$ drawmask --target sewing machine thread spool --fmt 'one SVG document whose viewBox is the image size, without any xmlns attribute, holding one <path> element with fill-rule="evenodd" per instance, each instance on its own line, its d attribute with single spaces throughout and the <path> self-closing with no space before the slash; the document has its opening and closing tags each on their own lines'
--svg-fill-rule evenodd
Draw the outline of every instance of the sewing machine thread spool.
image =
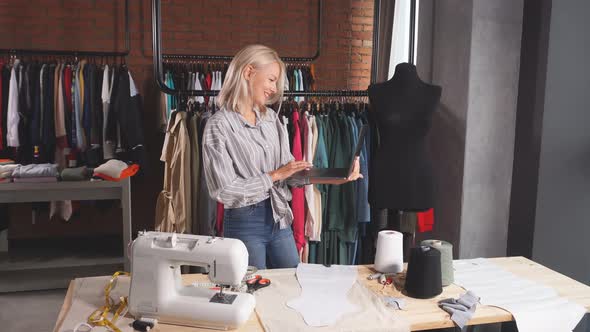
<svg viewBox="0 0 590 332">
<path fill-rule="evenodd" d="M 454 282 L 453 261 L 453 247 L 451 243 L 445 241 L 439 240 L 435 240 L 429 239 L 421 242 L 421 245 L 426 246 L 437 249 L 441 252 L 441 270 L 442 286 L 448 286 Z"/>
<path fill-rule="evenodd" d="M 410 297 L 425 299 L 434 297 L 442 292 L 441 263 L 441 255 L 440 251 L 434 248 L 426 246 L 411 247 L 405 284 L 405 289 Z"/>
</svg>

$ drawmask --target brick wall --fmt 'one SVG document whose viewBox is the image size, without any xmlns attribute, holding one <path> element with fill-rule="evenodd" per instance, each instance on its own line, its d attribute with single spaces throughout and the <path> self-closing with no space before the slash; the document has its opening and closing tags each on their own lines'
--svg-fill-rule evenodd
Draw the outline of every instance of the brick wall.
<svg viewBox="0 0 590 332">
<path fill-rule="evenodd" d="M 233 55 L 242 46 L 252 43 L 261 43 L 275 48 L 281 56 L 311 57 L 315 54 L 317 42 L 317 0 L 162 0 L 162 47 L 164 53 Z M 0 48 L 62 49 L 103 51 L 124 50 L 124 1 L 93 0 L 2 0 L 0 4 Z M 318 89 L 365 89 L 369 83 L 372 43 L 373 0 L 324 0 L 322 49 L 319 59 L 315 62 Z M 129 0 L 131 52 L 127 62 L 144 99 L 144 111 L 143 124 L 147 140 L 146 144 L 150 161 L 147 177 L 133 181 L 133 216 L 135 229 L 151 228 L 153 224 L 153 208 L 157 194 L 161 188 L 163 169 L 158 159 L 163 137 L 156 132 L 156 110 L 158 91 L 153 82 L 151 35 L 151 0 Z"/>
</svg>

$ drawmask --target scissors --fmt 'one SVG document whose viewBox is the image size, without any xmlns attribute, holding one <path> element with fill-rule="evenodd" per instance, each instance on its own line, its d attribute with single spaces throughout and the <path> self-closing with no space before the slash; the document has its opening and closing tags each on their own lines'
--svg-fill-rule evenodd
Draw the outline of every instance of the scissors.
<svg viewBox="0 0 590 332">
<path fill-rule="evenodd" d="M 258 290 L 262 288 L 264 288 L 270 285 L 271 283 L 270 279 L 264 278 L 263 279 L 261 275 L 255 275 L 254 277 L 246 281 L 248 289 L 248 293 L 253 293 Z"/>
</svg>

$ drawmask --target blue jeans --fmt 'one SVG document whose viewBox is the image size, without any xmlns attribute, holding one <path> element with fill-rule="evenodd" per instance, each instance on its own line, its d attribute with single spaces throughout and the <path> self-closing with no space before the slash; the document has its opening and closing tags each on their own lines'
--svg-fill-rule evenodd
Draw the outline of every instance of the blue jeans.
<svg viewBox="0 0 590 332">
<path fill-rule="evenodd" d="M 299 262 L 299 258 L 291 228 L 280 229 L 279 224 L 274 222 L 270 199 L 245 207 L 224 210 L 224 237 L 239 239 L 244 243 L 248 251 L 249 257 L 249 265 L 255 266 L 259 269 L 274 268 L 295 268 Z"/>
</svg>

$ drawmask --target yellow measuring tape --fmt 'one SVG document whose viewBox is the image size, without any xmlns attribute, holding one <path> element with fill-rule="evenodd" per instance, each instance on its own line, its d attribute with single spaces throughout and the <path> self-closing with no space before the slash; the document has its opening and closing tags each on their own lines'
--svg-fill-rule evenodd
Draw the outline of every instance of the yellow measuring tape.
<svg viewBox="0 0 590 332">
<path fill-rule="evenodd" d="M 93 312 L 88 318 L 87 322 L 92 326 L 101 326 L 106 327 L 112 331 L 117 332 L 122 332 L 115 324 L 118 319 L 125 310 L 128 304 L 127 297 L 120 296 L 118 304 L 110 297 L 110 293 L 116 284 L 118 276 L 122 275 L 126 276 L 130 276 L 130 273 L 122 271 L 117 271 L 111 278 L 105 289 L 105 305 Z M 113 312 L 113 316 L 110 320 L 108 316 L 110 312 Z"/>
</svg>

